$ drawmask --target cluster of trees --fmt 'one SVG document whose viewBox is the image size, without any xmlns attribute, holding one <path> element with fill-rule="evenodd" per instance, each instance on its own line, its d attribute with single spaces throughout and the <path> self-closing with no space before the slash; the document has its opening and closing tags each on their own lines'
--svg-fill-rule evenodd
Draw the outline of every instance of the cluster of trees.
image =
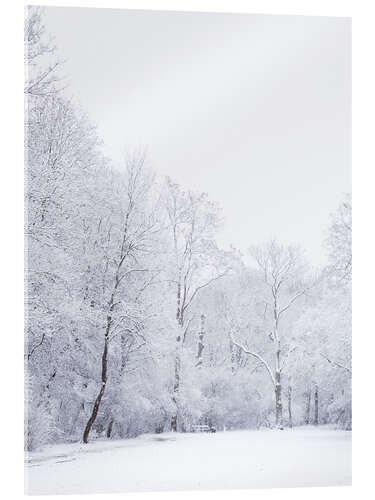
<svg viewBox="0 0 375 500">
<path fill-rule="evenodd" d="M 169 179 L 160 179 L 148 168 L 145 154 L 137 152 L 125 159 L 123 170 L 116 170 L 102 154 L 96 130 L 65 95 L 57 72 L 59 64 L 50 60 L 54 49 L 46 38 L 39 8 L 29 8 L 25 23 L 25 61 L 27 68 L 25 87 L 26 217 L 26 299 L 25 372 L 26 406 L 25 444 L 28 450 L 50 442 L 84 440 L 97 436 L 124 438 L 147 432 L 188 431 L 195 422 L 210 423 L 219 429 L 293 425 L 308 423 L 334 423 L 349 429 L 351 425 L 351 201 L 346 198 L 333 218 L 326 243 L 329 266 L 313 272 L 298 248 L 280 245 L 275 241 L 251 249 L 245 259 L 237 250 L 222 251 L 214 240 L 221 224 L 220 208 L 203 193 L 191 193 Z"/>
</svg>

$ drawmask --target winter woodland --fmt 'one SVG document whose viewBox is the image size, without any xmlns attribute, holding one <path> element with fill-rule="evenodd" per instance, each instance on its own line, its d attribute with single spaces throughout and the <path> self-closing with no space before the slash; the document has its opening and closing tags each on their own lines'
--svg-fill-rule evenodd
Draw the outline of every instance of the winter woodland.
<svg viewBox="0 0 375 500">
<path fill-rule="evenodd" d="M 69 98 L 64 80 L 59 75 L 63 64 L 44 27 L 42 10 L 29 7 L 25 23 L 25 88 L 26 228 L 25 447 L 31 451 L 50 444 L 133 438 L 148 433 L 189 432 L 198 424 L 221 430 L 281 428 L 326 424 L 345 430 L 351 429 L 351 201 L 348 193 L 327 222 L 325 245 L 328 265 L 318 269 L 307 262 L 302 248 L 273 241 L 256 245 L 249 230 L 247 255 L 233 248 L 224 252 L 216 242 L 225 215 L 218 204 L 204 193 L 193 192 L 150 169 L 149 160 L 153 152 L 136 151 L 125 158 L 122 170 L 114 168 L 102 152 L 100 138 L 84 113 Z"/>
</svg>

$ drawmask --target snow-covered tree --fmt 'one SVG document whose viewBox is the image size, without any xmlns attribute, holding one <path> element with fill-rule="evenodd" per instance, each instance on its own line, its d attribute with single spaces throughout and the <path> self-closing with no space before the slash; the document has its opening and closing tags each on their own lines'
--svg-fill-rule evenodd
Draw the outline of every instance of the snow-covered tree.
<svg viewBox="0 0 375 500">
<path fill-rule="evenodd" d="M 205 423 L 220 429 L 281 427 L 285 416 L 289 425 L 330 422 L 350 429 L 351 425 L 351 202 L 348 196 L 332 218 L 326 241 L 329 263 L 314 279 L 300 249 L 275 243 L 250 247 L 250 260 L 235 249 L 223 251 L 216 242 L 222 219 L 220 208 L 207 194 L 191 192 L 169 179 L 163 179 L 150 169 L 145 154 L 138 152 L 127 157 L 122 168 L 115 168 L 101 151 L 101 142 L 89 119 L 61 88 L 53 46 L 44 29 L 41 8 L 28 8 L 25 26 L 26 98 L 25 143 L 26 330 L 25 341 L 26 404 L 25 447 L 30 450 L 54 441 L 86 441 L 94 436 L 124 438 L 147 432 L 189 431 L 194 423 Z"/>
<path fill-rule="evenodd" d="M 281 377 L 283 369 L 282 356 L 287 344 L 284 338 L 285 333 L 282 328 L 282 321 L 294 304 L 303 297 L 311 286 L 310 280 L 306 280 L 306 267 L 299 249 L 291 246 L 287 247 L 278 244 L 273 241 L 263 247 L 251 247 L 250 253 L 256 263 L 259 278 L 265 286 L 263 297 L 264 313 L 263 343 L 272 342 L 273 346 L 272 364 L 256 350 L 250 346 L 248 341 L 241 343 L 235 335 L 236 329 L 234 321 L 231 332 L 231 341 L 246 354 L 258 360 L 264 367 L 272 383 L 275 395 L 275 421 L 276 427 L 281 428 L 283 424 L 282 381 Z"/>
<path fill-rule="evenodd" d="M 176 408 L 171 420 L 171 427 L 174 432 L 178 427 L 179 396 L 181 369 L 181 351 L 193 317 L 190 313 L 193 302 L 198 299 L 200 291 L 226 274 L 225 263 L 223 257 L 216 244 L 214 237 L 219 225 L 219 208 L 209 200 L 206 194 L 198 194 L 183 191 L 178 185 L 167 179 L 165 201 L 168 228 L 170 233 L 172 253 L 171 258 L 170 281 L 174 285 L 176 301 L 176 318 L 175 373 L 172 399 Z"/>
</svg>

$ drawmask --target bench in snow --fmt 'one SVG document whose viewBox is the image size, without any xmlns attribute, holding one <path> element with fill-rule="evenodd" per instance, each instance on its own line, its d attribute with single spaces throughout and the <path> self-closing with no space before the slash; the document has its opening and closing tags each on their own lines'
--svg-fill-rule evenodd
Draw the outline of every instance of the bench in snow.
<svg viewBox="0 0 375 500">
<path fill-rule="evenodd" d="M 205 424 L 196 424 L 192 426 L 192 432 L 210 432 L 212 433 L 216 432 L 216 429 Z"/>
</svg>

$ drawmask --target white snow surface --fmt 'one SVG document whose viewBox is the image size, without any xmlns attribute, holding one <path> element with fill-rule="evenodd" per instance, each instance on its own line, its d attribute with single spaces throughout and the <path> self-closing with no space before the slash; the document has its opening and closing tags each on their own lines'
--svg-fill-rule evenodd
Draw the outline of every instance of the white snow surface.
<svg viewBox="0 0 375 500">
<path fill-rule="evenodd" d="M 107 441 L 95 441 L 86 445 L 80 443 L 49 446 L 40 451 L 27 453 L 25 467 L 25 493 L 30 494 L 73 494 L 114 493 L 136 491 L 165 491 L 170 490 L 260 488 L 328 486 L 351 485 L 351 432 L 335 430 L 328 427 L 302 427 L 289 430 L 251 430 L 220 432 L 213 434 L 175 434 L 171 433 L 143 435 L 134 439 Z"/>
</svg>

